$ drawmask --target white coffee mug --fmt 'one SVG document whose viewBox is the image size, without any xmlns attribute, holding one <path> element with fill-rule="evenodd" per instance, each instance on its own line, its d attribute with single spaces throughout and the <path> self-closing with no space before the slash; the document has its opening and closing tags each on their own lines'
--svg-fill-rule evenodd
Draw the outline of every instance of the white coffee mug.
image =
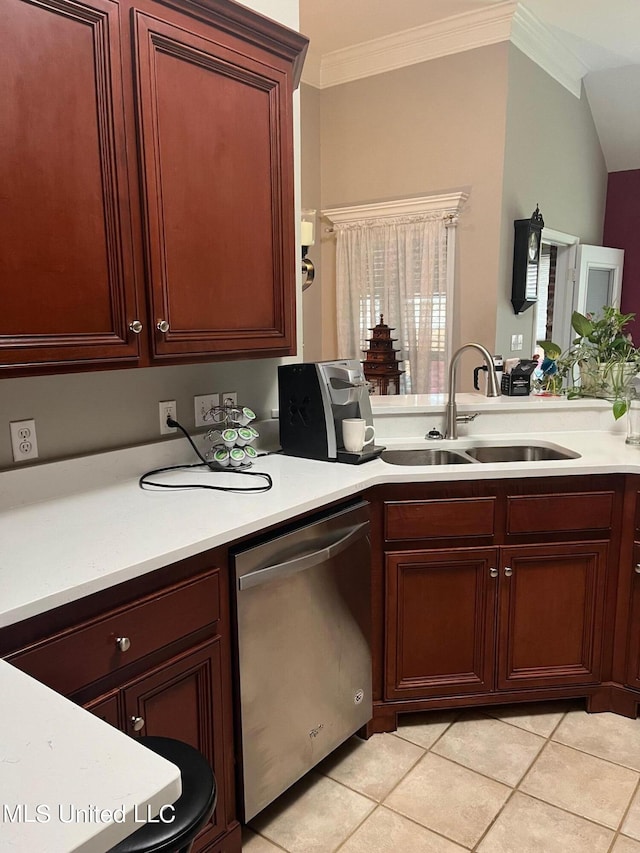
<svg viewBox="0 0 640 853">
<path fill-rule="evenodd" d="M 372 425 L 367 425 L 364 419 L 355 419 L 342 419 L 342 431 L 344 448 L 349 452 L 361 452 L 364 446 L 374 441 L 375 433 L 375 429 Z M 371 436 L 366 438 L 367 429 L 371 431 Z"/>
</svg>

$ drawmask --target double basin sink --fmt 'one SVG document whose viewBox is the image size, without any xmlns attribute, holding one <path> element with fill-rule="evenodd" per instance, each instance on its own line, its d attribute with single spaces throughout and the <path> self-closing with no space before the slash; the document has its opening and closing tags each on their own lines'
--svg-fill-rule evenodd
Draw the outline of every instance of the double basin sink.
<svg viewBox="0 0 640 853">
<path fill-rule="evenodd" d="M 381 456 L 382 460 L 390 464 L 415 466 L 512 462 L 527 462 L 565 460 L 580 458 L 580 454 L 557 445 L 539 443 L 535 444 L 513 443 L 515 444 L 477 444 L 458 449 L 428 448 L 401 450 L 385 450 Z"/>
</svg>

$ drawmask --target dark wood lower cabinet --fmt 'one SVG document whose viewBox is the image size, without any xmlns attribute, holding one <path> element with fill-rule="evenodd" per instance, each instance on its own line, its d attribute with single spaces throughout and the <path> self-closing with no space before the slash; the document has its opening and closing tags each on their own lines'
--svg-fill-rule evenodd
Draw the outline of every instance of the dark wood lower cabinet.
<svg viewBox="0 0 640 853">
<path fill-rule="evenodd" d="M 493 656 L 494 642 L 496 570 L 498 555 L 497 549 L 460 549 L 453 551 L 391 553 L 386 556 L 387 575 L 388 633 L 386 698 L 441 696 L 492 689 L 494 669 Z"/>
<path fill-rule="evenodd" d="M 218 784 L 218 800 L 213 818 L 198 837 L 196 850 L 200 850 L 225 830 L 225 774 L 223 750 L 223 717 L 222 698 L 223 694 L 220 641 L 218 637 L 154 669 L 122 688 L 123 730 L 131 733 L 135 721 L 145 721 L 136 734 L 176 738 L 190 744 L 204 754 L 213 768 Z"/>
<path fill-rule="evenodd" d="M 105 722 L 117 728 L 120 728 L 119 690 L 114 690 L 108 694 L 85 704 L 84 708 Z"/>
<path fill-rule="evenodd" d="M 226 568 L 211 567 L 212 557 L 202 556 L 159 571 L 160 580 L 146 579 L 123 585 L 120 596 L 116 589 L 98 595 L 94 602 L 88 602 L 84 622 L 51 612 L 43 621 L 37 617 L 17 629 L 13 637 L 9 628 L 0 632 L 0 650 L 13 664 L 67 696 L 95 715 L 133 737 L 146 735 L 172 737 L 190 744 L 204 754 L 214 770 L 217 784 L 217 803 L 214 815 L 196 839 L 194 850 L 200 853 L 238 853 L 241 849 L 240 827 L 235 814 L 234 757 L 229 638 L 229 601 Z M 166 582 L 173 576 L 183 579 Z"/>
<path fill-rule="evenodd" d="M 524 480 L 390 486 L 373 493 L 374 542 L 381 542 L 385 556 L 373 558 L 374 612 L 384 613 L 384 641 L 374 648 L 374 684 L 379 685 L 369 732 L 393 730 L 399 713 L 430 709 L 584 696 L 593 710 L 629 707 L 616 693 L 624 688 L 613 683 L 615 620 L 626 620 L 624 593 L 616 599 L 627 497 L 622 477 L 567 477 Z M 627 648 L 627 683 L 640 691 L 640 578 L 636 575 Z M 640 566 L 640 544 L 634 557 Z M 640 540 L 640 512 L 636 529 Z"/>
<path fill-rule="evenodd" d="M 506 547 L 498 549 L 459 549 L 387 554 L 387 633 L 386 694 L 387 699 L 419 698 L 598 682 L 600 674 L 600 658 L 607 545 L 600 542 Z"/>
<path fill-rule="evenodd" d="M 631 687 L 640 690 L 640 543 L 636 542 L 633 549 L 633 559 L 631 575 L 631 586 L 627 642 L 626 675 L 625 682 Z"/>
<path fill-rule="evenodd" d="M 497 689 L 512 689 L 595 683 L 600 680 L 600 654 L 602 643 L 603 613 L 608 545 L 600 543 L 574 543 L 501 548 Z"/>
</svg>

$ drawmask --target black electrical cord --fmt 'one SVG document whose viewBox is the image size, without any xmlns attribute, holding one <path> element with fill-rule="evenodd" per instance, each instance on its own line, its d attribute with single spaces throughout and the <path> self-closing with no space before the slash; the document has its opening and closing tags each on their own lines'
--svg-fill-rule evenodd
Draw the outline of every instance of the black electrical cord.
<svg viewBox="0 0 640 853">
<path fill-rule="evenodd" d="M 167 426 L 179 429 L 186 437 L 198 457 L 201 461 L 197 463 L 164 467 L 151 470 L 142 475 L 139 479 L 139 488 L 144 489 L 173 489 L 180 490 L 203 489 L 237 493 L 256 493 L 265 492 L 271 489 L 273 484 L 271 476 L 267 473 L 252 472 L 235 468 L 222 469 L 215 463 L 209 462 L 200 452 L 185 428 L 179 422 L 167 416 Z M 228 473 L 261 478 L 266 481 L 264 485 L 256 486 L 219 486 L 207 484 L 171 484 L 154 482 L 147 479 L 152 476 L 172 471 L 202 468 L 204 466 L 211 471 L 222 471 Z"/>
</svg>

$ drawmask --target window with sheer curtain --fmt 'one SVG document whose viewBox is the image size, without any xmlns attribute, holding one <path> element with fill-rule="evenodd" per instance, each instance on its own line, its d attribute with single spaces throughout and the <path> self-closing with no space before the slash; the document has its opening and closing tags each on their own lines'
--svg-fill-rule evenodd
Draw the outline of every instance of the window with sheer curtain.
<svg viewBox="0 0 640 853">
<path fill-rule="evenodd" d="M 402 215 L 391 215 L 357 219 L 350 217 L 341 218 L 340 211 L 327 211 L 337 235 L 337 273 L 336 277 L 339 357 L 362 359 L 370 332 L 384 314 L 384 323 L 396 329 L 393 333 L 405 373 L 401 379 L 401 393 L 442 393 L 445 389 L 446 365 L 450 356 L 453 277 L 453 239 L 458 209 L 433 209 L 433 200 L 429 210 Z"/>
</svg>

